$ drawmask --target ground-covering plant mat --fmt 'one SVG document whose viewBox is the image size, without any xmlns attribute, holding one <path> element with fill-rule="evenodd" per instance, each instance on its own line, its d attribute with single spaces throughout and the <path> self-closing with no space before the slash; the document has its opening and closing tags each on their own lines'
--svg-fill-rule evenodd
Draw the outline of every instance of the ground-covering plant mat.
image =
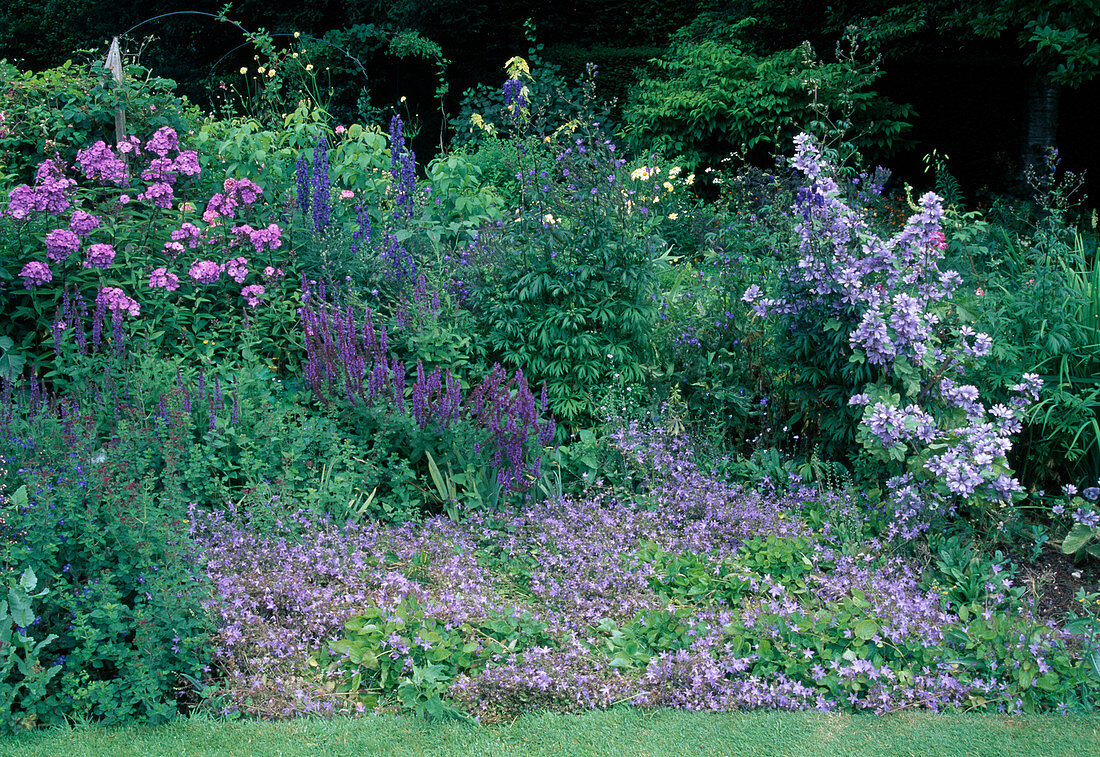
<svg viewBox="0 0 1100 757">
<path fill-rule="evenodd" d="M 916 709 L 1003 712 L 1091 712 L 1096 698 L 1091 647 L 1074 631 L 1039 617 L 1009 565 L 977 559 L 965 543 L 942 539 L 922 576 L 921 560 L 868 535 L 852 495 L 830 497 L 804 486 L 783 494 L 723 484 L 698 469 L 683 442 L 634 429 L 619 442 L 664 483 L 626 501 L 613 491 L 594 489 L 589 497 L 532 504 L 522 512 L 474 514 L 458 525 L 443 517 L 398 528 L 335 523 L 297 514 L 260 530 L 244 513 L 191 513 L 191 525 L 215 586 L 214 676 L 202 694 L 213 711 L 273 718 L 372 711 L 475 717 L 483 724 L 504 723 L 533 710 L 572 712 L 624 705 L 711 711 L 756 709 L 887 712 Z"/>
<path fill-rule="evenodd" d="M 823 755 L 933 755 L 979 757 L 1081 756 L 1100 752 L 1100 716 L 998 716 L 967 714 L 904 713 L 878 717 L 820 713 L 751 712 L 708 714 L 664 710 L 648 711 L 620 708 L 580 715 L 528 714 L 509 724 L 493 727 L 385 716 L 325 720 L 305 718 L 282 722 L 227 721 L 197 718 L 160 727 L 81 728 L 35 732 L 0 741 L 0 755 L 6 757 L 166 755 L 179 756 L 228 754 L 271 755 L 488 755 L 525 757 L 583 755 L 654 757 L 661 755 L 765 755 L 769 757 Z"/>
</svg>

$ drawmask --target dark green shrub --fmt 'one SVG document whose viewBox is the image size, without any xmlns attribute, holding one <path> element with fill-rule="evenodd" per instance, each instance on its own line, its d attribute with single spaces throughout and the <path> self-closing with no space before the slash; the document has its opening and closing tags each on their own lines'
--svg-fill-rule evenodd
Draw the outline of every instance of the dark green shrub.
<svg viewBox="0 0 1100 757">
<path fill-rule="evenodd" d="M 655 151 L 682 161 L 686 166 L 717 165 L 721 158 L 731 153 L 758 158 L 772 155 L 800 130 L 810 130 L 821 136 L 850 140 L 849 148 L 881 156 L 898 147 L 913 109 L 893 103 L 869 89 L 882 74 L 875 66 L 857 59 L 855 42 L 832 63 L 819 63 L 809 45 L 793 49 L 767 52 L 755 49 L 744 32 L 756 22 L 750 18 L 732 24 L 704 15 L 674 34 L 666 56 L 650 61 L 654 69 L 640 77 L 623 112 L 623 131 L 628 145 L 642 151 Z"/>
</svg>

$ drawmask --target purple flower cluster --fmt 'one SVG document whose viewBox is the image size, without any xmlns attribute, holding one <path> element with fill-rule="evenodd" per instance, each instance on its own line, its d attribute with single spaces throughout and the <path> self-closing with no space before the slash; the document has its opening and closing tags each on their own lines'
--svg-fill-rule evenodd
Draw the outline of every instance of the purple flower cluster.
<svg viewBox="0 0 1100 757">
<path fill-rule="evenodd" d="M 65 260 L 79 249 L 81 241 L 79 236 L 69 229 L 55 229 L 48 233 L 45 240 L 47 251 L 47 258 L 54 262 L 61 262 Z"/>
<path fill-rule="evenodd" d="M 102 140 L 87 148 L 77 152 L 77 161 L 86 178 L 98 180 L 102 183 L 110 183 L 121 186 L 127 183 L 130 178 L 128 165 Z"/>
<path fill-rule="evenodd" d="M 31 261 L 22 268 L 19 274 L 24 280 L 25 287 L 28 289 L 48 283 L 52 280 L 53 276 L 51 269 L 47 264 L 39 261 Z"/>
<path fill-rule="evenodd" d="M 419 361 L 408 398 L 404 363 L 389 354 L 389 334 L 384 326 L 376 328 L 370 308 L 359 323 L 351 307 L 341 308 L 327 302 L 323 284 L 315 293 L 303 279 L 303 304 L 299 311 L 307 355 L 302 371 L 317 400 L 328 405 L 337 397 L 352 405 L 381 406 L 391 412 L 410 413 L 421 428 L 442 429 L 460 420 L 469 421 L 484 437 L 477 443 L 497 473 L 497 480 L 507 491 L 527 491 L 538 478 L 542 456 L 529 460 L 532 445 L 548 446 L 554 434 L 554 419 L 540 420 L 548 405 L 544 386 L 542 400 L 537 402 L 520 370 L 511 376 L 498 365 L 465 397 L 458 381 L 447 371 L 434 370 L 427 372 Z"/>
<path fill-rule="evenodd" d="M 523 109 L 528 107 L 529 103 L 527 95 L 527 88 L 519 77 L 510 77 L 505 82 L 503 86 L 504 104 L 510 116 L 513 120 L 517 120 L 520 116 Z"/>
<path fill-rule="evenodd" d="M 798 516 L 822 496 L 803 485 L 782 496 L 723 483 L 701 473 L 684 441 L 659 430 L 634 426 L 620 431 L 618 444 L 632 465 L 660 476 L 636 499 L 598 488 L 590 498 L 537 502 L 520 511 L 474 514 L 458 525 L 444 518 L 385 530 L 373 524 L 344 526 L 301 514 L 278 516 L 273 527 L 250 528 L 246 514 L 191 512 L 192 534 L 204 548 L 216 596 L 209 608 L 222 621 L 215 642 L 215 662 L 230 708 L 274 717 L 356 710 L 355 694 L 338 694 L 357 664 L 346 660 L 327 670 L 314 668 L 315 654 L 340 639 L 345 622 L 374 607 L 386 622 L 402 623 L 411 607 L 453 633 L 468 633 L 469 648 L 487 662 L 455 678 L 449 691 L 456 705 L 487 721 L 509 718 L 535 707 L 566 712 L 608 707 L 617 702 L 719 712 L 752 707 L 886 712 L 917 707 L 939 710 L 985 700 L 1014 710 L 1009 693 L 1022 669 L 1049 670 L 1049 659 L 1066 653 L 1068 635 L 1038 623 L 1028 609 L 1010 599 L 1011 580 L 997 567 L 967 619 L 936 591 L 921 587 L 919 566 L 885 552 L 886 543 L 873 538 L 855 552 L 830 534 L 831 519 L 814 535 Z M 537 645 L 508 645 L 463 626 L 501 617 L 529 619 L 546 633 Z M 1003 634 L 1003 652 L 966 664 L 956 662 L 968 643 L 1000 624 L 1016 624 Z M 800 544 L 796 560 L 758 564 L 761 538 L 771 535 L 770 544 Z M 382 653 L 410 668 L 415 650 L 397 634 L 383 641 Z M 838 496 L 832 506 L 839 517 L 862 517 L 863 505 Z M 670 597 L 666 587 L 683 581 L 699 591 Z"/>
<path fill-rule="evenodd" d="M 78 209 L 73 211 L 68 228 L 81 240 L 85 239 L 102 224 L 99 218 L 83 210 Z"/>
<path fill-rule="evenodd" d="M 189 271 L 189 276 L 196 282 L 200 284 L 211 284 L 217 282 L 223 271 L 223 266 L 209 260 L 203 260 L 194 262 Z"/>
<path fill-rule="evenodd" d="M 243 257 L 237 257 L 227 261 L 223 268 L 226 274 L 233 280 L 239 284 L 244 282 L 248 275 L 247 260 Z"/>
<path fill-rule="evenodd" d="M 110 244 L 102 243 L 90 245 L 88 248 L 87 255 L 82 267 L 89 268 L 93 267 L 104 269 L 110 267 L 114 260 L 116 252 Z"/>
<path fill-rule="evenodd" d="M 153 270 L 150 275 L 149 282 L 149 287 L 154 288 L 162 288 L 168 291 L 174 291 L 178 289 L 180 285 L 179 277 L 174 273 L 169 272 L 165 268 L 161 267 Z"/>
<path fill-rule="evenodd" d="M 24 220 L 36 213 L 60 214 L 71 205 L 68 194 L 77 182 L 65 175 L 63 164 L 58 160 L 46 160 L 39 165 L 36 171 L 35 186 L 23 185 L 17 186 L 9 192 L 9 202 L 5 214 L 16 220 Z"/>
<path fill-rule="evenodd" d="M 262 195 L 262 189 L 249 179 L 238 179 L 228 178 L 223 183 L 223 191 L 212 195 L 203 214 L 204 221 L 211 226 L 217 225 L 222 217 L 233 218 L 238 208 L 248 207 L 256 202 Z"/>
<path fill-rule="evenodd" d="M 140 305 L 134 300 L 126 295 L 121 289 L 114 287 L 103 287 L 99 292 L 96 299 L 97 306 L 101 306 L 113 314 L 128 314 L 135 317 L 140 314 Z"/>
<path fill-rule="evenodd" d="M 940 198 L 931 192 L 919 198 L 919 211 L 910 217 L 902 230 L 887 240 L 872 233 L 858 211 L 847 204 L 829 166 L 813 139 L 804 134 L 795 139 L 796 151 L 791 163 L 810 183 L 799 190 L 796 206 L 800 258 L 790 275 L 800 294 L 765 300 L 758 288 L 746 292 L 744 298 L 758 314 L 798 312 L 813 300 L 824 304 L 832 317 L 857 323 L 848 336 L 852 349 L 861 351 L 867 362 L 893 375 L 895 362 L 903 358 L 916 367 L 928 363 L 948 338 L 935 307 L 950 296 L 961 280 L 957 272 L 939 270 L 945 246 L 941 226 L 943 211 Z M 958 350 L 972 357 L 983 356 L 990 347 L 989 336 L 964 329 L 955 336 Z"/>
<path fill-rule="evenodd" d="M 245 299 L 249 307 L 255 308 L 262 302 L 266 291 L 264 285 L 250 285 L 243 288 L 240 295 Z"/>
</svg>

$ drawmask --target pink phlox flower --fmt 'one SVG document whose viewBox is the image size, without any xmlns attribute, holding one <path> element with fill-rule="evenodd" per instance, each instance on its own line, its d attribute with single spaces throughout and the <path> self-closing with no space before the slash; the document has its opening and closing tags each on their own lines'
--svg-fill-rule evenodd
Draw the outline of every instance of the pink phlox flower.
<svg viewBox="0 0 1100 757">
<path fill-rule="evenodd" d="M 104 141 L 100 140 L 90 147 L 77 152 L 77 160 L 85 176 L 90 179 L 96 179 L 103 183 L 111 183 L 121 186 L 129 179 L 129 170 L 126 164 L 108 147 Z"/>
<path fill-rule="evenodd" d="M 176 241 L 170 241 L 165 243 L 163 250 L 174 258 L 185 251 L 183 243 Z"/>
<path fill-rule="evenodd" d="M 250 285 L 242 289 L 241 294 L 246 300 L 249 307 L 256 307 L 262 300 L 266 290 L 264 286 L 260 285 Z"/>
<path fill-rule="evenodd" d="M 31 261 L 24 266 L 19 275 L 24 279 L 24 284 L 27 289 L 50 282 L 52 279 L 52 272 L 47 264 L 39 261 Z"/>
<path fill-rule="evenodd" d="M 101 222 L 99 218 L 85 211 L 79 209 L 74 211 L 70 221 L 69 228 L 72 231 L 81 239 L 85 238 L 95 229 L 99 227 Z"/>
<path fill-rule="evenodd" d="M 102 243 L 91 245 L 88 249 L 87 257 L 82 266 L 88 268 L 94 267 L 101 268 L 106 268 L 111 265 L 116 255 L 116 250 L 109 244 Z"/>
<path fill-rule="evenodd" d="M 165 126 L 157 130 L 151 138 L 146 142 L 145 149 L 154 153 L 163 158 L 166 157 L 169 151 L 179 149 L 179 142 L 177 133 L 171 127 Z"/>
<path fill-rule="evenodd" d="M 228 276 L 238 283 L 243 283 L 248 274 L 247 261 L 244 257 L 237 257 L 228 261 L 225 265 L 225 270 Z"/>
<path fill-rule="evenodd" d="M 194 262 L 189 271 L 189 276 L 198 283 L 205 284 L 215 283 L 219 279 L 222 272 L 222 266 L 208 260 L 203 260 Z"/>
<path fill-rule="evenodd" d="M 170 210 L 174 196 L 174 191 L 169 183 L 157 182 L 148 186 L 145 191 L 138 195 L 138 199 L 149 201 L 156 207 Z"/>
<path fill-rule="evenodd" d="M 56 229 L 48 233 L 45 240 L 47 251 L 47 256 L 49 260 L 56 262 L 63 261 L 79 249 L 80 245 L 80 238 L 72 231 L 68 229 Z"/>
<path fill-rule="evenodd" d="M 169 272 L 164 267 L 153 269 L 150 275 L 149 284 L 150 288 L 162 288 L 168 291 L 176 291 L 180 286 L 179 278 L 176 274 Z"/>
<path fill-rule="evenodd" d="M 132 316 L 138 316 L 140 313 L 140 307 L 136 301 L 129 297 L 120 289 L 116 287 L 103 287 L 99 292 L 96 299 L 97 305 L 101 303 L 105 304 L 107 309 L 113 312 L 123 313 L 127 313 Z"/>
</svg>

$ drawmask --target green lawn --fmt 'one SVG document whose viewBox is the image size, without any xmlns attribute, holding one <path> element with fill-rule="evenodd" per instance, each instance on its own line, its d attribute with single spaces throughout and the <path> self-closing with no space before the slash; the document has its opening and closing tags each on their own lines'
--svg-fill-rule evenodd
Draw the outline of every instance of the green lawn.
<svg viewBox="0 0 1100 757">
<path fill-rule="evenodd" d="M 954 755 L 1000 757 L 1050 755 L 1081 757 L 1100 754 L 1100 716 L 1079 717 L 904 714 L 872 716 L 763 712 L 716 714 L 619 709 L 576 716 L 532 713 L 507 726 L 478 727 L 452 722 L 430 723 L 409 718 L 371 717 L 327 721 L 307 719 L 279 722 L 189 720 L 158 728 L 79 729 L 43 731 L 0 740 L 0 755 L 13 757 L 191 755 L 482 755 L 527 757 L 578 755 L 621 755 L 625 757 L 669 757 L 673 755 L 790 756 L 831 755 L 850 757 L 866 755 Z"/>
</svg>

